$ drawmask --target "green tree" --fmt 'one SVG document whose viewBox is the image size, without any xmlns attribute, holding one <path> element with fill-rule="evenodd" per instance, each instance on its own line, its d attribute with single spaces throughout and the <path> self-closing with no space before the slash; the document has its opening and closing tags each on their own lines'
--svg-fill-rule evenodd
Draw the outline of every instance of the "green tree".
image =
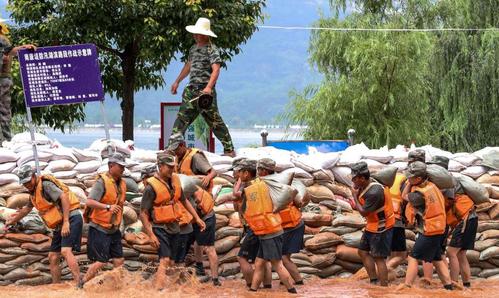
<svg viewBox="0 0 499 298">
<path fill-rule="evenodd" d="M 309 51 L 311 63 L 324 75 L 324 81 L 317 86 L 309 86 L 304 92 L 292 94 L 293 99 L 284 116 L 289 123 L 297 123 L 309 126 L 304 134 L 307 139 L 330 139 L 345 138 L 345 132 L 350 128 L 355 128 L 357 132 L 357 139 L 365 142 L 368 146 L 375 147 L 413 142 L 426 142 L 429 136 L 427 116 L 429 103 L 427 95 L 429 84 L 427 77 L 432 46 L 432 38 L 428 34 L 415 32 L 349 32 L 321 30 L 312 32 Z M 419 20 L 417 15 L 401 15 L 400 8 L 394 8 L 389 1 L 330 1 L 336 13 L 332 18 L 322 17 L 315 25 L 319 27 L 346 28 L 395 28 L 415 26 Z M 343 21 L 338 14 L 348 5 L 356 5 L 356 11 L 347 16 Z M 406 10 L 416 8 L 410 2 Z"/>
<path fill-rule="evenodd" d="M 189 33 L 185 31 L 185 26 L 194 23 L 198 17 L 209 17 L 212 21 L 212 27 L 219 37 L 215 41 L 222 52 L 222 57 L 228 60 L 240 52 L 240 44 L 246 42 L 256 29 L 257 23 L 263 19 L 262 10 L 265 0 L 113 0 L 103 1 L 87 0 L 71 1 L 49 0 L 44 1 L 20 0 L 10 0 L 9 8 L 12 12 L 11 18 L 20 26 L 19 35 L 42 46 L 81 43 L 95 43 L 99 49 L 104 88 L 106 92 L 121 100 L 123 131 L 123 139 L 133 139 L 134 111 L 134 93 L 141 89 L 159 88 L 165 83 L 161 74 L 178 52 L 185 55 L 194 41 Z"/>
</svg>

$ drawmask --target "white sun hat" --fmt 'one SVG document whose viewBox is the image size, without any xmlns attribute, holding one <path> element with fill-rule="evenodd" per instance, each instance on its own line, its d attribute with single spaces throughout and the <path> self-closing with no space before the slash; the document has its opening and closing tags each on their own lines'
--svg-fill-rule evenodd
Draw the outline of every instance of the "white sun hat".
<svg viewBox="0 0 499 298">
<path fill-rule="evenodd" d="M 192 25 L 186 26 L 186 30 L 191 33 L 205 35 L 217 38 L 217 35 L 211 31 L 210 26 L 210 20 L 206 18 L 200 18 L 196 21 L 196 25 Z"/>
</svg>

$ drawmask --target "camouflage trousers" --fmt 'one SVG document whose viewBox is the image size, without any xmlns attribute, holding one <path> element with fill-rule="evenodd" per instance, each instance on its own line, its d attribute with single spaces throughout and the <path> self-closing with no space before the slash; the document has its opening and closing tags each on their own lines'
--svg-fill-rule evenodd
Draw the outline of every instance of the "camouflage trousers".
<svg viewBox="0 0 499 298">
<path fill-rule="evenodd" d="M 234 150 L 234 146 L 228 129 L 219 112 L 217 104 L 217 97 L 215 89 L 213 89 L 213 102 L 210 108 L 203 110 L 199 108 L 196 101 L 192 102 L 189 101 L 199 95 L 201 90 L 188 86 L 187 85 L 182 95 L 182 103 L 173 127 L 172 133 L 180 132 L 183 135 L 186 131 L 189 125 L 197 118 L 200 113 L 208 125 L 213 131 L 213 132 L 222 144 L 224 148 L 224 152 L 230 152 Z"/>
<path fill-rule="evenodd" d="M 0 78 L 0 127 L 1 131 L 0 136 L 0 146 L 3 141 L 10 141 L 12 136 L 11 135 L 11 98 L 10 91 L 11 93 L 12 80 L 9 78 Z"/>
</svg>

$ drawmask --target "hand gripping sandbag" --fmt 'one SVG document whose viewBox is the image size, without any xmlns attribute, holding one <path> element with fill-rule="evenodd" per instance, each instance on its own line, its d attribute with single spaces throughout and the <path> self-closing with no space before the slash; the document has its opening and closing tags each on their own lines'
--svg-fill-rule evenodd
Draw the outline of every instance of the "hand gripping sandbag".
<svg viewBox="0 0 499 298">
<path fill-rule="evenodd" d="M 465 192 L 473 201 L 477 205 L 484 203 L 489 202 L 489 195 L 487 189 L 482 185 L 471 178 L 465 175 L 457 174 L 456 172 L 455 177 L 460 184 L 463 188 Z"/>
<path fill-rule="evenodd" d="M 199 177 L 195 176 L 189 176 L 182 174 L 178 174 L 178 175 L 182 189 L 183 192 L 186 198 L 194 197 L 193 196 L 196 191 L 197 191 L 197 187 L 201 187 L 202 183 L 202 181 Z"/>
<path fill-rule="evenodd" d="M 294 199 L 297 203 L 299 202 L 302 207 L 308 204 L 310 200 L 310 198 L 308 198 L 307 188 L 306 187 L 302 181 L 298 179 L 293 179 L 291 186 L 297 190 L 297 193 Z"/>
<path fill-rule="evenodd" d="M 453 183 L 452 174 L 451 174 L 444 168 L 440 166 L 431 164 L 427 166 L 427 172 L 429 180 L 435 184 L 439 189 L 445 189 L 452 188 L 454 187 Z"/>
<path fill-rule="evenodd" d="M 295 188 L 289 185 L 283 184 L 271 179 L 263 179 L 267 177 L 262 177 L 262 180 L 265 182 L 269 189 L 270 196 L 272 200 L 273 206 L 273 212 L 275 213 L 285 209 L 294 198 L 298 192 Z"/>
<path fill-rule="evenodd" d="M 395 167 L 391 167 L 389 166 L 372 174 L 371 176 L 380 183 L 384 185 L 385 186 L 392 187 L 393 183 L 394 183 L 397 172 L 397 168 Z"/>
<path fill-rule="evenodd" d="M 275 182 L 287 185 L 291 185 L 294 178 L 294 172 L 287 172 L 285 173 L 276 173 L 262 177 L 260 177 L 261 179 L 265 181 L 269 181 L 271 180 Z"/>
</svg>

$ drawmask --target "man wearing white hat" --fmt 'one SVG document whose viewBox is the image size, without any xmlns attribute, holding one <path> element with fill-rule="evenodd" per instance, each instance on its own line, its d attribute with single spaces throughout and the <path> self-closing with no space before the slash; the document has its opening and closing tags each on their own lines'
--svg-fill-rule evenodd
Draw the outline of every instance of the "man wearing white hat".
<svg viewBox="0 0 499 298">
<path fill-rule="evenodd" d="M 188 60 L 185 64 L 179 75 L 171 87 L 171 93 L 176 94 L 180 82 L 189 75 L 189 82 L 184 91 L 182 97 L 182 103 L 173 128 L 172 134 L 180 132 L 183 135 L 191 123 L 201 114 L 222 144 L 226 155 L 234 156 L 234 148 L 230 134 L 228 129 L 220 115 L 217 104 L 217 100 L 215 87 L 220 71 L 222 61 L 217 47 L 211 43 L 210 37 L 217 37 L 210 29 L 210 20 L 206 18 L 199 18 L 195 25 L 186 26 L 186 30 L 193 34 L 196 44 L 192 46 L 189 52 Z M 212 102 L 202 100 L 198 97 L 203 94 L 213 98 Z"/>
</svg>

